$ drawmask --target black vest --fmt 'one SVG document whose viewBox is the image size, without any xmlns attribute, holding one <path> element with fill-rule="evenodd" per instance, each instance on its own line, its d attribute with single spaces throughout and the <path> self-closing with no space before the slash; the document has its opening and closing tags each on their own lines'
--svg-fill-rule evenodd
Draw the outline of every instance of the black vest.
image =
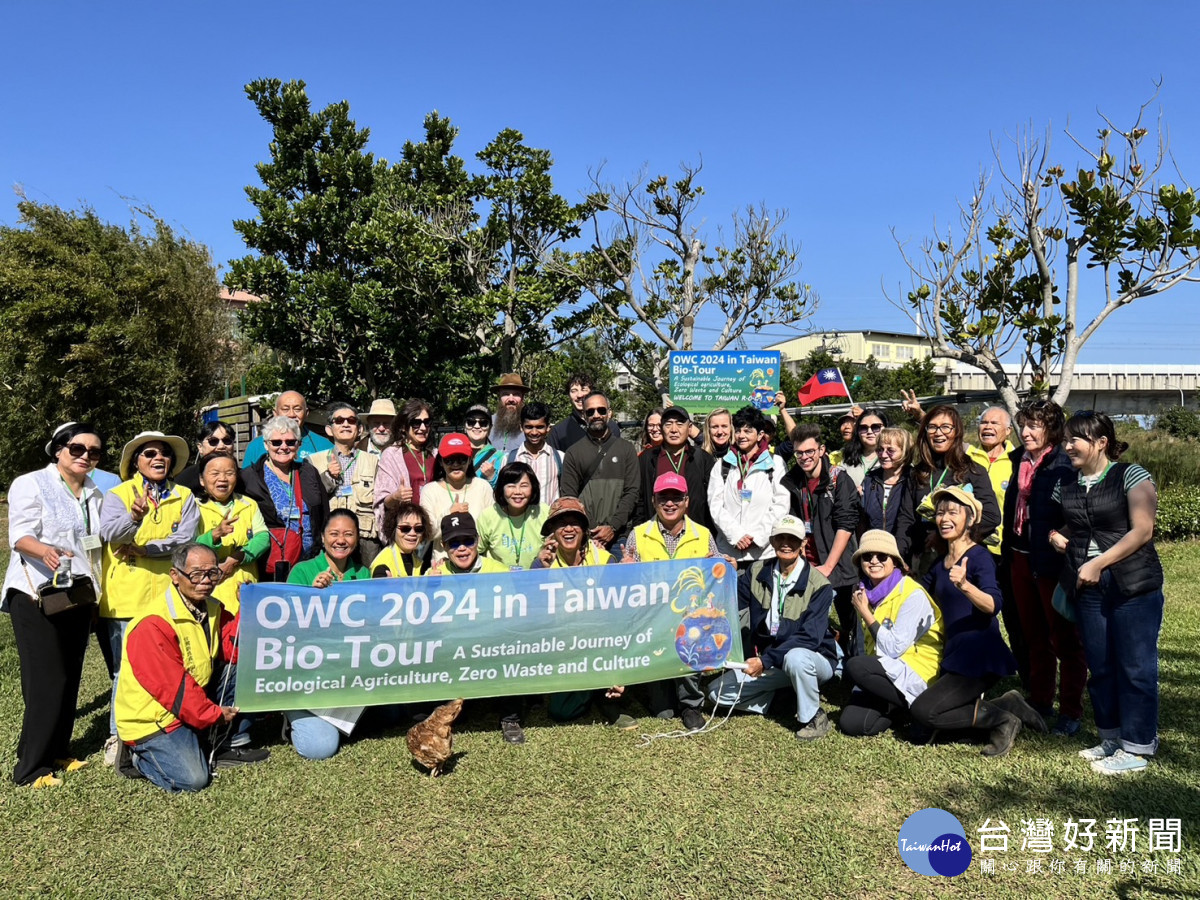
<svg viewBox="0 0 1200 900">
<path fill-rule="evenodd" d="M 1093 540 L 1103 553 L 1117 543 L 1130 529 L 1127 499 L 1124 488 L 1124 477 L 1129 463 L 1115 463 L 1101 481 L 1085 491 L 1077 478 L 1062 482 L 1060 490 L 1061 504 L 1071 538 L 1066 553 L 1068 565 L 1063 572 L 1070 572 L 1070 587 L 1074 588 L 1075 574 L 1086 561 L 1089 543 Z M 1128 598 L 1162 588 L 1164 573 L 1152 540 L 1127 558 L 1109 568 L 1121 593 Z"/>
</svg>

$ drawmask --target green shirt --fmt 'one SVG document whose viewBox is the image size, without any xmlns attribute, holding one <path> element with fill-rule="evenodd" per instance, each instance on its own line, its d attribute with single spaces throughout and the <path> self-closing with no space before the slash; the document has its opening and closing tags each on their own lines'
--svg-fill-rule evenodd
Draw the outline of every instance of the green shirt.
<svg viewBox="0 0 1200 900">
<path fill-rule="evenodd" d="M 291 571 L 287 583 L 312 586 L 317 576 L 332 567 L 326 555 L 322 553 L 315 558 L 298 563 Z M 370 579 L 370 571 L 367 567 L 359 565 L 351 565 L 343 576 L 343 580 L 349 581 Z"/>
<path fill-rule="evenodd" d="M 528 509 L 522 520 L 516 520 L 509 516 L 503 507 L 497 505 L 488 508 L 477 518 L 477 527 L 479 534 L 479 553 L 508 567 L 530 568 L 542 546 L 541 526 L 548 514 L 548 509 L 543 503 Z"/>
</svg>

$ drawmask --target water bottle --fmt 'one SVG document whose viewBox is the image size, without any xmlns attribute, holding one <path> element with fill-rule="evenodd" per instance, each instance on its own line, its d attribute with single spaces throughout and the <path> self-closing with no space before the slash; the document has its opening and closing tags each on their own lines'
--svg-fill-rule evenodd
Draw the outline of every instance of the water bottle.
<svg viewBox="0 0 1200 900">
<path fill-rule="evenodd" d="M 59 562 L 52 579 L 52 584 L 55 589 L 67 589 L 71 587 L 73 583 L 73 576 L 71 568 L 71 557 L 64 555 L 66 551 L 60 550 L 60 557 Z"/>
</svg>

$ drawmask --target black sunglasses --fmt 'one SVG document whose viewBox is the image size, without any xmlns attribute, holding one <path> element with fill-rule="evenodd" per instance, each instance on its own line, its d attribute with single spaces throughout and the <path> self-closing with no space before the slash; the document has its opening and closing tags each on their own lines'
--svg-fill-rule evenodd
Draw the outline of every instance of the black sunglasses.
<svg viewBox="0 0 1200 900">
<path fill-rule="evenodd" d="M 102 457 L 102 450 L 98 448 L 89 448 L 77 443 L 70 443 L 66 445 L 67 451 L 72 458 L 86 457 L 89 461 L 99 461 Z"/>
<path fill-rule="evenodd" d="M 606 416 L 608 412 L 608 407 L 597 407 L 584 410 L 584 416 L 587 418 Z"/>
</svg>

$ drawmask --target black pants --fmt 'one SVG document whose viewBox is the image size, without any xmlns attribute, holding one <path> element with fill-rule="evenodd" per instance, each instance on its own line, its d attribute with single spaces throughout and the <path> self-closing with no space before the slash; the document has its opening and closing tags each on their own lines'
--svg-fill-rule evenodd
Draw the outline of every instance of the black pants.
<svg viewBox="0 0 1200 900">
<path fill-rule="evenodd" d="M 956 673 L 947 672 L 940 675 L 933 685 L 927 688 L 911 705 L 911 714 L 913 719 L 929 728 L 951 730 L 968 729 L 974 725 L 976 702 L 996 682 L 994 678 L 983 679 L 964 676 Z"/>
<path fill-rule="evenodd" d="M 837 616 L 839 625 L 838 642 L 847 660 L 852 657 L 863 654 L 863 639 L 860 619 L 852 604 L 851 599 L 854 585 L 841 587 L 834 588 L 834 610 Z"/>
<path fill-rule="evenodd" d="M 892 727 L 893 723 L 907 708 L 906 698 L 895 686 L 875 656 L 860 655 L 845 659 L 843 671 L 848 679 L 862 691 L 853 694 L 850 701 L 843 709 L 839 722 L 842 731 L 849 736 L 870 736 L 882 733 Z"/>
<path fill-rule="evenodd" d="M 1008 639 L 1008 643 L 1016 661 L 1021 685 L 1027 692 L 1030 682 L 1030 667 L 1028 643 L 1025 638 L 1012 585 L 1011 568 L 1006 565 L 1000 565 L 997 557 L 997 577 L 1002 595 L 1001 616 Z"/>
<path fill-rule="evenodd" d="M 58 768 L 54 760 L 68 758 L 84 658 L 90 633 L 94 606 L 70 610 L 48 617 L 28 595 L 13 590 L 9 596 L 9 608 L 20 664 L 24 713 L 13 778 L 17 784 L 28 784 Z"/>
</svg>

